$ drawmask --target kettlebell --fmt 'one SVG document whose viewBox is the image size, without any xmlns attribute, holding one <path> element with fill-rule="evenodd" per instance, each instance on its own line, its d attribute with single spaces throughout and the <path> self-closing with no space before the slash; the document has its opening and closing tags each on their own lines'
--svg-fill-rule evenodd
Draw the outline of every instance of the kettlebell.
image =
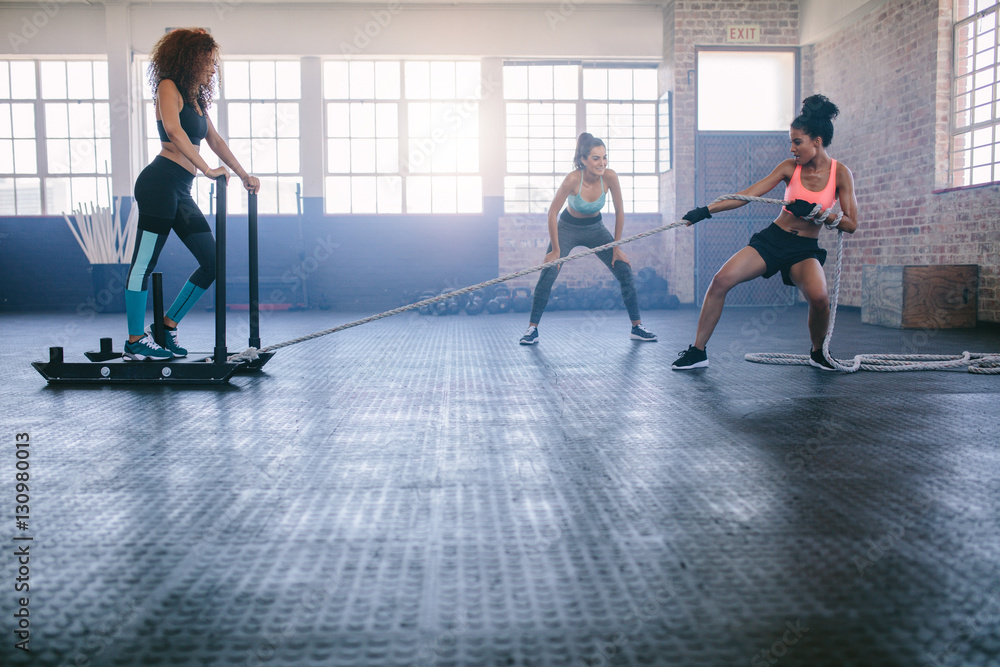
<svg viewBox="0 0 1000 667">
<path fill-rule="evenodd" d="M 532 294 L 531 290 L 526 287 L 515 287 L 511 297 L 511 307 L 516 312 L 522 313 L 531 311 L 532 302 L 531 298 Z"/>
<path fill-rule="evenodd" d="M 480 293 L 477 292 L 472 294 L 466 303 L 464 308 L 466 313 L 469 315 L 478 315 L 482 313 L 485 307 L 485 301 L 483 297 Z"/>
</svg>

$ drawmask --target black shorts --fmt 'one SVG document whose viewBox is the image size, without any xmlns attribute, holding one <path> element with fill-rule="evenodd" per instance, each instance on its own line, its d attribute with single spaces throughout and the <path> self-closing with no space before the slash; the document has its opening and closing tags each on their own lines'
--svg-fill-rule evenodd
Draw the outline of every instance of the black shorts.
<svg viewBox="0 0 1000 667">
<path fill-rule="evenodd" d="M 819 247 L 817 238 L 804 237 L 787 232 L 773 222 L 770 226 L 752 236 L 748 245 L 756 250 L 765 261 L 766 271 L 762 277 L 769 278 L 780 271 L 784 284 L 794 286 L 789 274 L 790 268 L 795 264 L 809 258 L 816 258 L 822 266 L 827 258 L 827 251 Z"/>
</svg>

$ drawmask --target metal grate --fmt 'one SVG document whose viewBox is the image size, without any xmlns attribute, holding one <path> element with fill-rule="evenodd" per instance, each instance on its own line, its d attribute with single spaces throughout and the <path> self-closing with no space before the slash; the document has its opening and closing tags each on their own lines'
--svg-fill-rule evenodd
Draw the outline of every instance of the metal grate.
<svg viewBox="0 0 1000 667">
<path fill-rule="evenodd" d="M 740 191 L 764 177 L 782 160 L 788 157 L 788 136 L 784 133 L 700 133 L 696 136 L 695 157 L 695 202 L 704 205 L 721 195 Z M 774 206 L 752 203 L 738 209 L 727 212 L 695 227 L 696 255 L 696 293 L 699 306 L 715 273 L 736 252 L 745 246 L 752 234 L 763 229 L 773 221 L 777 214 Z M 783 284 L 779 274 L 768 280 L 754 280 L 737 286 L 727 295 L 726 306 L 792 305 L 795 301 L 795 289 Z M 771 195 L 779 198 L 783 193 L 783 188 L 775 188 Z"/>
</svg>

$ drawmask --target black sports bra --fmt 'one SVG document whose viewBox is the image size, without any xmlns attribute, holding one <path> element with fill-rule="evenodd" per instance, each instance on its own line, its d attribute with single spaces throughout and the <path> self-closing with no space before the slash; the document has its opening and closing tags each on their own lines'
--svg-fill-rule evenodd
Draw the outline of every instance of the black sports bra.
<svg viewBox="0 0 1000 667">
<path fill-rule="evenodd" d="M 200 145 L 201 140 L 207 136 L 207 120 L 205 116 L 197 114 L 186 101 L 179 114 L 179 118 L 182 128 L 188 136 L 192 144 L 196 146 Z M 169 143 L 170 139 L 165 130 L 161 120 L 156 120 L 157 128 L 161 142 Z"/>
</svg>

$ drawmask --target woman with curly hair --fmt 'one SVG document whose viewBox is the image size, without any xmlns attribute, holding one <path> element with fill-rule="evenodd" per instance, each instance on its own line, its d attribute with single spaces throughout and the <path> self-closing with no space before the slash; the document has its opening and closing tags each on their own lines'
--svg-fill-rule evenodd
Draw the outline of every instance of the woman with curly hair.
<svg viewBox="0 0 1000 667">
<path fill-rule="evenodd" d="M 137 178 L 134 193 L 139 212 L 137 238 L 126 285 L 126 310 L 129 336 L 124 348 L 124 361 L 163 360 L 188 355 L 179 342 L 175 327 L 215 280 L 215 241 L 207 221 L 191 196 L 191 186 L 198 170 L 213 179 L 223 175 L 229 181 L 229 171 L 224 167 L 211 168 L 198 152 L 202 138 L 221 161 L 238 175 L 248 192 L 259 192 L 260 181 L 245 171 L 214 127 L 207 113 L 215 90 L 219 48 L 212 36 L 202 29 L 176 29 L 162 37 L 152 50 L 148 74 L 155 100 L 155 113 L 162 150 Z M 166 349 L 158 345 L 144 328 L 148 278 L 172 229 L 200 263 L 165 315 Z"/>
</svg>

